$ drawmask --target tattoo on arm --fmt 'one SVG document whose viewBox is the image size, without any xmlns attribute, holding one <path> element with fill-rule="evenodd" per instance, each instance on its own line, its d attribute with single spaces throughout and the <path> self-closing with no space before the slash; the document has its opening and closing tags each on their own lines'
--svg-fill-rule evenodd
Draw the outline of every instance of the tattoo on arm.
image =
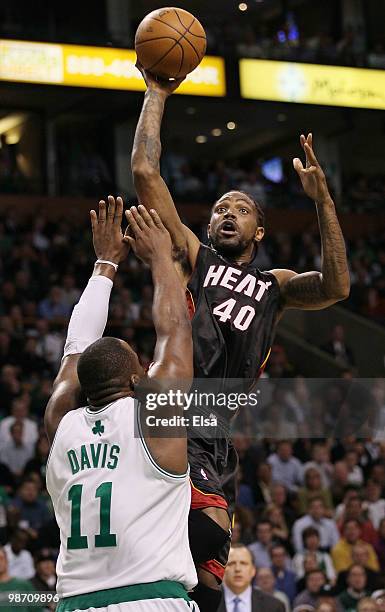
<svg viewBox="0 0 385 612">
<path fill-rule="evenodd" d="M 291 278 L 284 286 L 282 296 L 283 306 L 292 306 L 298 308 L 308 306 L 316 306 L 326 302 L 329 299 L 325 293 L 322 281 L 322 275 L 318 272 L 308 272 Z"/>
<path fill-rule="evenodd" d="M 156 91 L 148 90 L 146 94 L 142 110 L 135 134 L 132 157 L 133 164 L 136 162 L 147 162 L 155 171 L 160 172 L 161 141 L 160 140 L 160 128 L 164 110 L 164 100 Z"/>
<path fill-rule="evenodd" d="M 349 272 L 344 239 L 335 210 L 334 203 L 326 205 L 317 206 L 317 210 L 321 235 L 322 247 L 322 279 L 326 295 L 333 295 L 340 293 L 342 289 L 350 284 L 349 277 Z"/>
<path fill-rule="evenodd" d="M 350 285 L 349 272 L 344 239 L 342 233 L 335 210 L 334 203 L 330 201 L 317 207 L 322 246 L 322 273 L 316 271 L 295 275 L 290 278 L 283 284 L 281 298 L 283 307 L 287 307 L 315 309 L 329 306 L 344 298 L 348 295 Z"/>
</svg>

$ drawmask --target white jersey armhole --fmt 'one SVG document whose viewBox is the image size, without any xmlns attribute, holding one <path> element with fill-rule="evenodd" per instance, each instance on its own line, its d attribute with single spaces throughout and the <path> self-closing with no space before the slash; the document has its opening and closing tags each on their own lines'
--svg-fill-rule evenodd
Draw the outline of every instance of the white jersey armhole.
<svg viewBox="0 0 385 612">
<path fill-rule="evenodd" d="M 57 427 L 52 443 L 50 446 L 49 454 L 47 459 L 46 466 L 46 471 L 47 471 L 54 446 L 57 439 L 59 430 L 62 424 L 64 419 L 67 415 L 64 415 L 60 421 Z"/>
<path fill-rule="evenodd" d="M 141 427 L 140 418 L 140 406 L 139 402 L 136 402 L 136 417 L 139 437 L 144 451 L 144 455 L 147 461 L 162 478 L 170 482 L 183 481 L 189 478 L 190 471 L 190 467 L 188 463 L 186 472 L 182 474 L 173 474 L 167 471 L 157 464 L 148 447 Z"/>
</svg>

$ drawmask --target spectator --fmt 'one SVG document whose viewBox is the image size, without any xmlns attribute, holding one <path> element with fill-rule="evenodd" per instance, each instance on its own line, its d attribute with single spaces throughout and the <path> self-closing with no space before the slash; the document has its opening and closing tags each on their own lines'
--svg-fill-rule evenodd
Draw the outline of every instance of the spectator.
<svg viewBox="0 0 385 612">
<path fill-rule="evenodd" d="M 249 173 L 245 180 L 240 183 L 239 188 L 241 191 L 249 195 L 264 208 L 266 204 L 266 193 L 262 178 L 259 170 Z"/>
<path fill-rule="evenodd" d="M 367 581 L 367 586 L 370 591 L 373 591 L 381 586 L 382 578 L 380 572 L 374 571 L 370 568 L 369 550 L 365 544 L 357 543 L 352 550 L 352 560 L 354 565 L 360 565 L 366 569 Z M 336 592 L 339 593 L 343 591 L 347 588 L 347 578 L 349 569 L 341 572 L 338 575 L 338 580 L 336 586 Z"/>
<path fill-rule="evenodd" d="M 320 597 L 316 606 L 315 611 L 316 612 L 339 612 L 336 600 L 332 597 Z"/>
<path fill-rule="evenodd" d="M 271 562 L 270 555 L 270 550 L 273 544 L 277 542 L 273 538 L 273 529 L 271 523 L 266 520 L 261 520 L 257 526 L 257 540 L 251 544 L 248 547 L 253 557 L 255 568 L 266 567 L 270 567 Z"/>
<path fill-rule="evenodd" d="M 371 522 L 367 517 L 361 500 L 357 495 L 348 499 L 343 517 L 339 520 L 339 528 L 341 528 L 344 522 L 350 519 L 356 520 L 360 523 L 361 533 L 361 539 L 373 546 L 377 543 L 377 534 Z"/>
<path fill-rule="evenodd" d="M 332 495 L 333 499 L 335 505 L 340 503 L 344 497 L 346 489 L 348 485 L 348 480 L 349 474 L 347 464 L 343 461 L 337 461 L 334 465 L 334 471 L 332 479 L 331 490 Z"/>
<path fill-rule="evenodd" d="M 24 481 L 19 488 L 18 493 L 12 501 L 11 506 L 19 510 L 20 516 L 20 521 L 28 531 L 32 538 L 37 538 L 37 532 L 43 525 L 49 521 L 50 515 L 47 507 L 45 503 L 38 499 L 39 489 L 37 485 L 34 481 L 29 479 Z"/>
<path fill-rule="evenodd" d="M 34 588 L 29 580 L 23 580 L 16 578 L 10 576 L 8 569 L 8 563 L 6 554 L 4 548 L 0 546 L 0 593 L 7 593 L 11 592 L 18 593 L 34 593 Z M 18 612 L 42 612 L 42 608 L 33 606 L 18 605 Z"/>
<path fill-rule="evenodd" d="M 304 487 L 301 487 L 298 492 L 298 499 L 299 503 L 298 507 L 300 514 L 307 514 L 310 500 L 316 497 L 323 499 L 326 511 L 325 514 L 330 517 L 333 506 L 331 495 L 329 490 L 322 487 L 321 475 L 317 468 L 313 467 L 308 467 L 304 473 Z"/>
<path fill-rule="evenodd" d="M 10 426 L 17 420 L 23 424 L 23 443 L 34 445 L 38 437 L 38 428 L 36 422 L 29 417 L 29 406 L 30 400 L 27 395 L 15 398 L 12 402 L 11 409 L 11 415 L 3 419 L 0 424 L 0 443 L 5 444 L 11 440 Z"/>
<path fill-rule="evenodd" d="M 305 582 L 306 586 L 305 590 L 298 594 L 295 599 L 293 604 L 296 609 L 298 606 L 307 605 L 314 607 L 318 604 L 317 603 L 319 596 L 323 593 L 326 583 L 326 579 L 324 573 L 320 570 L 314 570 L 307 573 L 305 577 Z"/>
<path fill-rule="evenodd" d="M 354 366 L 355 364 L 353 353 L 349 346 L 346 345 L 345 338 L 345 331 L 342 325 L 337 325 L 332 329 L 331 339 L 328 343 L 322 346 L 323 350 L 331 354 L 339 365 L 344 368 Z"/>
<path fill-rule="evenodd" d="M 358 464 L 358 456 L 356 451 L 352 449 L 352 450 L 347 451 L 344 460 L 347 466 L 348 470 L 348 483 L 353 486 L 360 487 L 363 485 L 363 473 L 361 468 Z"/>
<path fill-rule="evenodd" d="M 257 505 L 262 505 L 266 504 L 271 503 L 272 499 L 271 491 L 272 481 L 272 469 L 270 464 L 266 462 L 263 462 L 258 465 L 257 472 L 257 481 L 253 490 L 255 503 Z"/>
<path fill-rule="evenodd" d="M 59 366 L 63 351 L 64 341 L 64 337 L 61 333 L 52 331 L 50 329 L 49 321 L 45 319 L 38 319 L 35 324 L 37 335 L 36 355 L 39 356 L 56 371 Z"/>
<path fill-rule="evenodd" d="M 267 594 L 279 600 L 284 604 L 286 612 L 290 612 L 291 609 L 289 600 L 285 593 L 276 589 L 275 582 L 275 578 L 273 573 L 270 568 L 260 568 L 257 570 L 256 581 L 256 585 L 262 592 Z"/>
<path fill-rule="evenodd" d="M 271 567 L 273 574 L 275 577 L 275 587 L 278 591 L 282 591 L 288 598 L 291 605 L 296 595 L 296 581 L 295 574 L 289 569 L 290 563 L 287 553 L 284 547 L 280 545 L 273 545 L 271 549 Z"/>
<path fill-rule="evenodd" d="M 293 526 L 293 544 L 296 552 L 304 552 L 302 534 L 305 528 L 312 526 L 317 530 L 320 536 L 320 545 L 322 549 L 329 550 L 338 542 L 339 536 L 336 524 L 332 519 L 325 518 L 325 508 L 323 498 L 313 498 L 309 504 L 309 513 L 296 521 Z"/>
<path fill-rule="evenodd" d="M 280 440 L 277 445 L 277 451 L 268 457 L 268 461 L 272 468 L 272 475 L 273 481 L 279 482 L 292 491 L 296 491 L 301 483 L 302 481 L 302 467 L 300 461 L 293 456 L 293 451 L 292 442 L 285 440 Z"/>
<path fill-rule="evenodd" d="M 381 520 L 385 515 L 385 499 L 381 498 L 381 488 L 379 484 L 372 480 L 368 480 L 366 487 L 365 501 L 368 509 L 368 516 L 374 528 L 377 530 L 379 529 Z"/>
<path fill-rule="evenodd" d="M 10 428 L 11 439 L 3 445 L 0 451 L 0 461 L 9 468 L 14 477 L 19 478 L 22 474 L 26 464 L 33 455 L 33 444 L 24 442 L 23 437 L 24 423 L 21 421 L 14 421 Z"/>
<path fill-rule="evenodd" d="M 383 588 L 372 593 L 372 595 L 371 599 L 375 601 L 377 604 L 378 608 L 378 612 L 385 612 L 385 591 Z"/>
<path fill-rule="evenodd" d="M 77 303 L 79 299 L 81 294 L 81 290 L 76 286 L 76 277 L 72 274 L 65 274 L 62 279 L 61 283 L 63 292 L 62 300 L 71 310 L 73 306 Z"/>
<path fill-rule="evenodd" d="M 347 485 L 345 489 L 343 500 L 337 507 L 335 511 L 335 518 L 339 523 L 345 517 L 346 513 L 346 508 L 349 500 L 354 498 L 359 500 L 359 491 L 356 487 L 351 485 Z"/>
<path fill-rule="evenodd" d="M 365 568 L 358 564 L 352 565 L 348 571 L 347 578 L 347 589 L 339 595 L 338 599 L 344 610 L 348 610 L 353 612 L 357 610 L 358 603 L 361 599 L 370 595 L 370 593 L 367 589 L 367 577 Z"/>
<path fill-rule="evenodd" d="M 252 612 L 257 612 L 260 610 L 269 610 L 269 612 L 284 612 L 285 608 L 281 602 L 257 589 L 252 589 L 252 584 L 256 571 L 250 552 L 245 546 L 240 545 L 230 547 L 229 560 L 224 574 L 223 591 L 223 598 L 217 612 L 233 612 L 238 603 L 238 609 L 250 610 Z"/>
<path fill-rule="evenodd" d="M 287 491 L 284 485 L 278 483 L 274 483 L 271 488 L 271 496 L 273 505 L 280 509 L 285 519 L 286 524 L 291 528 L 295 520 L 297 515 L 294 509 L 289 506 L 288 499 Z"/>
<path fill-rule="evenodd" d="M 329 554 L 321 551 L 320 548 L 320 538 L 318 530 L 313 527 L 308 527 L 302 531 L 302 536 L 304 552 L 296 553 L 293 559 L 293 568 L 297 576 L 297 580 L 301 579 L 305 575 L 304 560 L 307 553 L 313 553 L 316 555 L 317 563 L 317 567 L 324 572 L 329 584 L 334 585 L 336 579 L 336 575 L 332 560 Z"/>
<path fill-rule="evenodd" d="M 7 525 L 7 520 L 6 509 L 9 499 L 4 486 L 0 486 L 0 545 L 5 543 L 6 539 Z M 0 473 L 0 480 L 1 478 L 1 471 Z"/>
<path fill-rule="evenodd" d="M 343 524 L 342 532 L 343 536 L 332 549 L 331 554 L 332 560 L 337 573 L 349 569 L 353 562 L 353 554 L 352 556 L 353 547 L 358 544 L 362 544 L 368 551 L 368 560 L 367 567 L 376 572 L 379 572 L 379 563 L 374 548 L 369 544 L 365 542 L 361 539 L 361 530 L 359 521 L 355 519 L 350 519 Z"/>
<path fill-rule="evenodd" d="M 378 533 L 378 540 L 375 546 L 375 550 L 379 561 L 381 573 L 385 574 L 385 517 L 380 522 Z"/>
<path fill-rule="evenodd" d="M 10 539 L 10 542 L 3 547 L 6 554 L 8 563 L 9 573 L 13 578 L 29 579 L 33 577 L 35 572 L 31 553 L 27 549 L 29 541 L 29 537 L 27 532 L 21 529 L 16 529 Z"/>
<path fill-rule="evenodd" d="M 56 320 L 60 321 L 69 317 L 71 309 L 66 302 L 65 297 L 61 288 L 57 286 L 53 286 L 49 292 L 49 296 L 39 303 L 39 316 L 49 321 Z"/>
<path fill-rule="evenodd" d="M 360 612 L 380 612 L 378 604 L 373 598 L 367 597 L 365 597 L 358 602 L 357 611 Z"/>
<path fill-rule="evenodd" d="M 50 591 L 55 592 L 56 588 L 56 574 L 54 558 L 46 552 L 40 552 L 35 559 L 35 574 L 31 581 L 37 591 Z"/>
<path fill-rule="evenodd" d="M 315 443 L 312 448 L 312 460 L 304 465 L 304 473 L 306 473 L 307 469 L 311 467 L 317 468 L 321 476 L 322 484 L 322 489 L 328 489 L 332 483 L 333 473 L 334 468 L 330 460 L 330 452 L 326 444 L 320 443 Z"/>
<path fill-rule="evenodd" d="M 48 439 L 45 433 L 39 436 L 39 438 L 36 443 L 35 448 L 35 455 L 27 463 L 24 470 L 25 475 L 28 476 L 32 471 L 38 474 L 45 483 L 46 467 L 50 448 Z"/>
<path fill-rule="evenodd" d="M 289 544 L 289 530 L 282 510 L 280 507 L 273 504 L 266 507 L 265 516 L 267 520 L 271 523 L 273 531 L 273 538 L 285 544 Z"/>
<path fill-rule="evenodd" d="M 243 473 L 242 466 L 240 465 L 237 472 L 237 503 L 241 506 L 250 510 L 253 510 L 255 507 L 253 493 L 252 488 L 247 484 L 243 482 Z"/>
</svg>

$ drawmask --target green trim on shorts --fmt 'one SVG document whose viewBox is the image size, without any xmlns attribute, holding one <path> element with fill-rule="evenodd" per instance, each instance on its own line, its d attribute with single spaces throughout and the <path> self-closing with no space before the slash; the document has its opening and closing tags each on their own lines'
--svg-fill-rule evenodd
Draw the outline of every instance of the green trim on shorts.
<svg viewBox="0 0 385 612">
<path fill-rule="evenodd" d="M 190 601 L 187 592 L 182 584 L 178 582 L 163 580 L 155 582 L 115 588 L 62 598 L 56 608 L 56 612 L 72 612 L 78 609 L 83 610 L 93 607 L 97 608 L 106 607 L 109 605 L 142 600 L 147 600 L 159 598 L 164 599 L 170 598 L 175 599 L 182 599 L 188 602 Z"/>
</svg>

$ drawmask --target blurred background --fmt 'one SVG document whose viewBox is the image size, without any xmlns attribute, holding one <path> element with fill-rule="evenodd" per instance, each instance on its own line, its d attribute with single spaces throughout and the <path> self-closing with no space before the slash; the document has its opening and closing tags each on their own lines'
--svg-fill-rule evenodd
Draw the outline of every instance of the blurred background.
<svg viewBox="0 0 385 612">
<path fill-rule="evenodd" d="M 385 526 L 379 523 L 385 516 L 385 448 L 384 444 L 385 412 L 385 190 L 384 140 L 385 134 L 385 3 L 374 0 L 250 0 L 246 2 L 186 0 L 178 5 L 194 13 L 206 28 L 209 55 L 191 78 L 183 95 L 174 95 L 167 103 L 162 132 L 162 171 L 185 222 L 204 240 L 211 204 L 223 193 L 235 187 L 249 192 L 265 207 L 267 233 L 259 253 L 260 268 L 287 267 L 299 272 L 320 268 L 320 243 L 314 204 L 304 196 L 291 160 L 300 155 L 299 134 L 313 132 L 315 150 L 326 172 L 346 239 L 352 282 L 350 299 L 321 313 L 289 312 L 280 324 L 265 376 L 293 378 L 293 386 L 274 400 L 273 411 L 260 416 L 267 421 L 266 435 L 256 443 L 242 430 L 235 439 L 243 460 L 240 478 L 245 496 L 241 498 L 236 538 L 247 543 L 258 539 L 256 522 L 265 517 L 277 542 L 283 544 L 294 583 L 304 578 L 293 559 L 299 545 L 292 540 L 292 524 L 308 512 L 309 498 L 328 487 L 326 514 L 341 530 L 350 494 L 360 503 L 351 515 L 374 529 L 357 537 L 372 546 L 377 559 L 376 571 L 385 571 Z M 124 196 L 127 203 L 136 201 L 130 171 L 131 146 L 142 100 L 142 83 L 134 67 L 133 41 L 137 25 L 148 12 L 163 5 L 151 0 L 43 1 L 2 0 L 0 7 L 0 420 L 0 542 L 6 543 L 11 575 L 25 580 L 37 575 L 54 589 L 54 558 L 58 547 L 57 532 L 44 483 L 48 445 L 40 423 L 61 357 L 69 315 L 90 275 L 94 259 L 87 212 L 110 193 Z M 309 377 L 372 378 L 377 405 L 377 439 L 349 436 L 340 441 L 326 436 L 324 418 L 330 418 L 330 396 L 318 401 L 319 439 L 308 440 L 303 416 L 312 397 L 302 377 Z M 144 365 L 151 360 L 154 341 L 151 317 L 152 289 L 149 274 L 132 256 L 121 267 L 113 292 L 107 333 L 126 339 L 137 349 Z M 279 444 L 268 436 L 275 421 L 270 414 L 279 414 L 282 438 L 292 438 L 289 454 L 300 468 L 294 482 L 286 482 L 274 467 L 279 461 Z M 323 481 L 315 486 L 305 468 L 309 461 Z M 290 607 L 304 583 L 287 593 Z M 274 581 L 280 570 L 272 564 Z"/>
</svg>

